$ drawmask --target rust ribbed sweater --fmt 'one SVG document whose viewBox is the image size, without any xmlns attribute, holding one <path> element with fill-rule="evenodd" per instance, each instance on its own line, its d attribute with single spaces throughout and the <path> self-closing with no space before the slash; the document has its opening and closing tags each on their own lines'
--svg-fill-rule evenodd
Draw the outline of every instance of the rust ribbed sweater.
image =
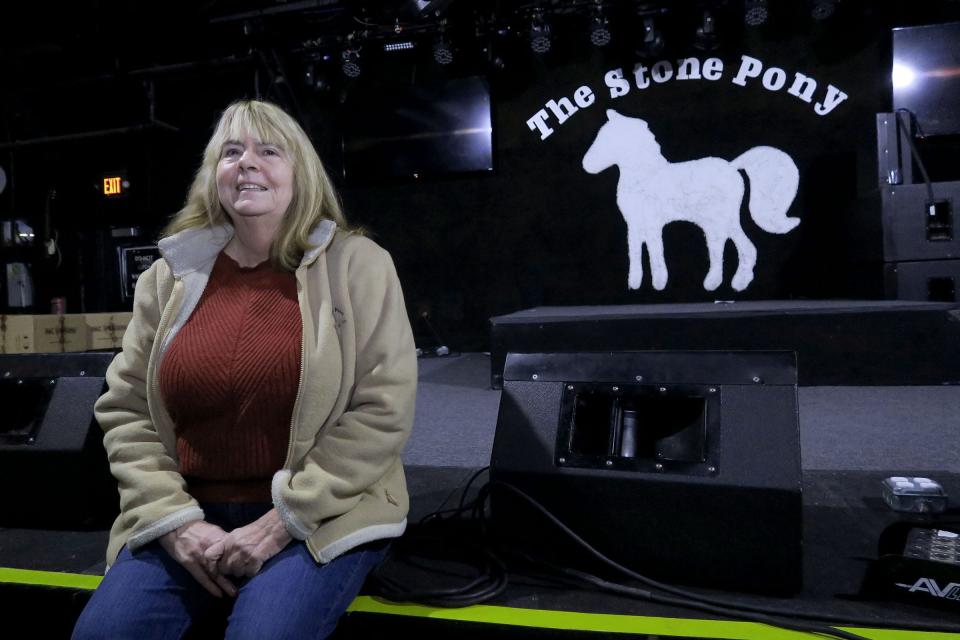
<svg viewBox="0 0 960 640">
<path fill-rule="evenodd" d="M 229 502 L 270 501 L 270 484 L 273 473 L 282 467 L 287 451 L 291 417 L 299 380 L 302 328 L 294 274 L 273 269 L 267 261 L 253 268 L 243 268 L 221 251 L 195 311 L 170 346 L 159 368 L 159 386 L 176 428 L 180 472 L 187 479 L 190 493 L 200 501 Z"/>
</svg>

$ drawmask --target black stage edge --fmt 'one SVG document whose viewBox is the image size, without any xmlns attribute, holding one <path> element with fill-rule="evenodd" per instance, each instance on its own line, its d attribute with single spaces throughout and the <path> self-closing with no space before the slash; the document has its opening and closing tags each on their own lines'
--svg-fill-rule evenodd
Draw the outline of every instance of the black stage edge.
<svg viewBox="0 0 960 640">
<path fill-rule="evenodd" d="M 919 626 L 944 632 L 960 630 L 960 613 L 897 601 L 866 600 L 859 594 L 869 561 L 877 557 L 880 535 L 887 527 L 899 522 L 910 522 L 920 526 L 933 526 L 940 519 L 894 512 L 882 501 L 881 479 L 895 473 L 891 471 L 804 471 L 803 476 L 803 589 L 793 597 L 779 597 L 688 586 L 690 591 L 743 605 L 776 608 L 790 614 L 837 616 L 850 621 L 852 627 L 907 629 Z M 512 572 L 509 590 L 487 604 L 513 611 L 540 610 L 574 613 L 638 616 L 657 619 L 716 620 L 721 618 L 692 610 L 638 601 L 596 590 L 554 586 L 531 576 Z M 603 638 L 648 637 L 643 635 L 517 627 L 501 623 L 478 624 L 447 620 L 442 614 L 431 617 L 373 614 L 361 610 L 347 616 L 343 630 L 349 638 L 376 637 L 377 633 L 396 633 L 403 628 L 422 640 L 429 638 Z M 457 563 L 438 575 L 424 570 L 420 561 L 388 565 L 389 574 L 424 588 L 461 585 L 467 580 L 453 581 L 450 576 L 470 577 L 473 573 Z M 428 489 L 431 496 L 442 500 L 443 486 L 470 476 L 466 469 L 416 468 L 411 475 L 419 476 L 415 483 Z M 936 477 L 950 495 L 960 495 L 960 475 L 925 469 L 897 470 L 898 474 Z M 743 638 L 759 637 L 763 627 L 743 631 Z M 960 515 L 956 508 L 941 517 L 954 520 Z M 455 506 L 457 497 L 447 497 L 446 507 Z M 410 535 L 420 528 L 411 517 Z M 717 635 L 682 634 L 686 637 L 722 637 Z M 918 637 L 904 631 L 900 638 Z M 658 636 L 651 625 L 648 635 Z"/>
<path fill-rule="evenodd" d="M 539 307 L 491 318 L 491 387 L 501 389 L 506 353 L 703 350 L 714 351 L 742 350 L 795 351 L 797 357 L 800 386 L 853 385 L 926 385 L 957 384 L 960 380 L 960 305 L 952 303 L 897 301 L 748 301 L 710 303 L 561 307 Z"/>
<path fill-rule="evenodd" d="M 898 602 L 858 601 L 857 596 L 869 559 L 876 556 L 879 536 L 887 526 L 912 517 L 891 511 L 881 500 L 881 480 L 894 471 L 847 472 L 809 471 L 803 473 L 804 585 L 801 593 L 790 599 L 695 589 L 742 604 L 775 606 L 786 611 L 833 615 L 872 622 L 866 626 L 904 629 L 919 624 L 940 630 L 960 628 L 960 614 Z M 376 637 L 408 633 L 420 638 L 556 638 L 645 637 L 649 634 L 588 632 L 517 626 L 513 621 L 529 610 L 638 616 L 641 624 L 652 618 L 703 620 L 712 616 L 678 608 L 639 602 L 601 592 L 546 585 L 535 579 L 514 574 L 508 591 L 489 603 L 493 608 L 479 611 L 472 622 L 450 619 L 448 610 L 406 608 L 390 605 L 380 613 L 358 608 L 344 618 L 334 637 L 340 639 Z M 63 532 L 0 529 L 0 578 L 8 568 L 69 572 L 93 575 L 101 573 L 107 531 Z M 9 629 L 29 629 L 31 637 L 66 638 L 89 595 L 89 590 L 26 585 L 0 581 L 0 613 Z M 460 488 L 473 473 L 474 468 L 408 467 L 411 492 L 410 536 L 420 528 L 416 523 L 430 511 L 456 505 Z M 462 571 L 462 565 L 451 566 L 446 574 L 426 574 L 416 566 L 392 566 L 406 579 L 423 579 L 430 588 Z M 921 469 L 896 469 L 896 474 L 925 475 L 938 479 L 950 495 L 960 495 L 960 475 Z M 374 599 L 364 595 L 357 601 L 376 604 Z M 914 638 L 919 636 L 906 634 L 897 637 Z M 748 629 L 743 637 L 753 637 Z"/>
</svg>

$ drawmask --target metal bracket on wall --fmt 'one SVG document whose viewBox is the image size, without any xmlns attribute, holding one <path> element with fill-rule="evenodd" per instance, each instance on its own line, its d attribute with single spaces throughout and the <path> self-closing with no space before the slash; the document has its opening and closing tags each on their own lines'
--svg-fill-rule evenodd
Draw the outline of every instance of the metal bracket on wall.
<svg viewBox="0 0 960 640">
<path fill-rule="evenodd" d="M 882 186 L 908 184 L 913 184 L 913 169 L 907 136 L 912 135 L 913 131 L 904 131 L 900 124 L 900 120 L 895 113 L 878 113 L 876 117 L 877 137 L 878 183 Z"/>
</svg>

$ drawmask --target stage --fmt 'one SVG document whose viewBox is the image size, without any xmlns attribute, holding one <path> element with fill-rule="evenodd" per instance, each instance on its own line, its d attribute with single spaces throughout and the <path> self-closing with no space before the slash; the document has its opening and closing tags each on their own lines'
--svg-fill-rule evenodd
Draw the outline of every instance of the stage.
<svg viewBox="0 0 960 640">
<path fill-rule="evenodd" d="M 64 13 L 42 3 L 19 3 L 7 18 L 8 99 L 0 121 L 0 446 L 0 620 L 35 637 L 65 638 L 103 577 L 108 531 L 119 503 L 93 410 L 110 363 L 148 287 L 161 242 L 179 285 L 156 279 L 164 316 L 153 329 L 186 327 L 217 274 L 192 261 L 194 236 L 172 232 L 230 223 L 229 264 L 300 266 L 296 301 L 318 312 L 303 325 L 302 354 L 337 359 L 320 339 L 339 336 L 344 386 L 332 405 L 367 417 L 400 409 L 408 427 L 411 371 L 397 377 L 407 318 L 420 361 L 413 431 L 402 453 L 410 497 L 408 527 L 342 620 L 334 636 L 505 637 L 802 638 L 815 623 L 876 640 L 960 640 L 960 162 L 960 0 L 905 3 L 632 0 L 219 2 L 129 3 L 80 1 Z M 941 490 L 950 497 L 944 515 L 894 511 L 890 491 Z M 685 595 L 606 565 L 599 579 L 584 572 L 602 561 L 570 542 L 574 532 L 631 570 L 690 591 Z M 221 449 L 198 446 L 201 478 L 247 477 L 247 470 L 208 471 Z M 457 609 L 441 605 L 469 581 L 490 595 Z M 250 355 L 274 329 L 264 327 L 232 361 L 262 364 Z M 341 450 L 338 435 L 319 431 L 312 455 Z M 319 221 L 338 230 L 303 262 Z M 366 507 L 384 481 L 375 471 L 354 504 Z M 387 383 L 371 403 L 360 397 L 366 375 Z M 298 392 L 293 428 L 320 396 Z M 300 431 L 285 460 L 315 443 Z M 781 616 L 777 620 L 727 615 L 736 608 Z M 332 369 L 301 366 L 301 385 Z M 242 392 L 231 406 L 271 406 Z M 569 532 L 536 510 L 535 501 L 561 517 Z M 272 307 L 253 305 L 245 312 L 273 321 Z M 222 637 L 222 630 L 201 628 L 187 637 Z M 251 417 L 250 433 L 275 426 Z M 279 459 L 248 473 L 270 474 Z M 195 421 L 178 413 L 181 430 Z"/>
<path fill-rule="evenodd" d="M 952 497 L 960 494 L 960 440 L 956 436 L 955 419 L 960 413 L 960 388 L 952 386 L 834 387 L 798 387 L 803 477 L 804 589 L 797 597 L 787 599 L 699 590 L 733 602 L 772 606 L 784 610 L 846 617 L 866 637 L 931 637 L 914 632 L 891 635 L 862 629 L 924 627 L 960 632 L 960 614 L 906 604 L 857 602 L 849 598 L 857 594 L 868 560 L 876 556 L 879 532 L 899 518 L 881 500 L 881 479 L 890 475 L 924 475 L 938 480 Z M 337 633 L 339 638 L 361 637 L 401 628 L 421 637 L 542 637 L 623 634 L 681 637 L 784 638 L 801 636 L 754 623 L 725 621 L 690 610 L 636 601 L 596 591 L 559 586 L 512 573 L 507 591 L 486 604 L 458 610 L 390 603 L 364 594 L 356 600 Z M 421 359 L 415 428 L 405 452 L 411 496 L 410 533 L 418 531 L 417 522 L 432 511 L 454 506 L 468 477 L 489 463 L 501 392 L 489 389 L 490 359 L 486 353 L 467 353 Z M 45 637 L 67 637 L 70 625 L 102 574 L 106 530 L 67 531 L 0 529 L 0 574 L 4 619 L 15 628 L 32 628 Z M 444 580 L 454 578 L 462 568 L 451 565 Z"/>
</svg>

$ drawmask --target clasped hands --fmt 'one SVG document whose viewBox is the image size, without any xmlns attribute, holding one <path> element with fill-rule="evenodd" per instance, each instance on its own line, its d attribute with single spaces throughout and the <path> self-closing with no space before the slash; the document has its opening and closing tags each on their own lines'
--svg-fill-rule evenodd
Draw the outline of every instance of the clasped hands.
<svg viewBox="0 0 960 640">
<path fill-rule="evenodd" d="M 271 508 L 264 516 L 245 526 L 226 532 L 221 528 L 205 521 L 192 521 L 166 534 L 159 539 L 161 546 L 178 562 L 212 595 L 221 598 L 224 592 L 231 597 L 236 595 L 236 585 L 226 576 L 251 577 L 257 574 L 265 562 L 282 550 L 291 540 L 276 510 Z"/>
</svg>

